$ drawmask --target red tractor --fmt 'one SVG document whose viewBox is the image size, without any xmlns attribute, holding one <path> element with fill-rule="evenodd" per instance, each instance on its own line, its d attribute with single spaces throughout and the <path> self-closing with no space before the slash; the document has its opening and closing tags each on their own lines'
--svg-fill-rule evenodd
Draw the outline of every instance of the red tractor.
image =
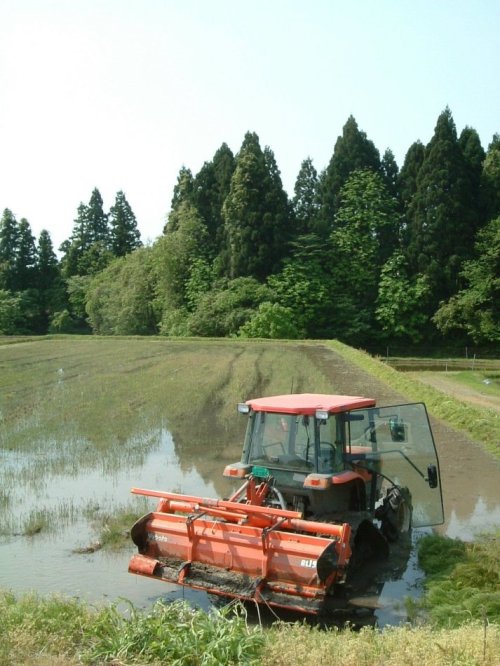
<svg viewBox="0 0 500 666">
<path fill-rule="evenodd" d="M 388 557 L 393 543 L 413 528 L 443 523 L 443 509 L 438 460 L 426 409 L 422 403 L 380 407 L 370 398 L 319 394 L 293 394 L 251 399 L 237 406 L 248 422 L 241 461 L 227 466 L 223 474 L 241 484 L 228 499 L 223 500 L 132 488 L 133 493 L 159 498 L 157 510 L 142 517 L 132 528 L 131 536 L 138 549 L 128 565 L 131 572 L 220 595 L 313 614 L 345 606 L 348 601 L 343 591 L 344 583 L 371 562 Z"/>
</svg>

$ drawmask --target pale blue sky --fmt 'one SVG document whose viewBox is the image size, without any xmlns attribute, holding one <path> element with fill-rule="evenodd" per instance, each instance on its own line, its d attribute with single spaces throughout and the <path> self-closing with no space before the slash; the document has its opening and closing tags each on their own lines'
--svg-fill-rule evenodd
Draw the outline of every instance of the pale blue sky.
<svg viewBox="0 0 500 666">
<path fill-rule="evenodd" d="M 381 152 L 390 146 L 400 167 L 410 145 L 418 139 L 425 143 L 431 138 L 439 113 L 449 105 L 459 132 L 468 124 L 478 131 L 485 150 L 500 126 L 500 4 L 499 0 L 147 0 L 0 0 L 0 211 L 8 206 L 19 219 L 26 216 L 36 236 L 43 227 L 49 230 L 56 248 L 70 235 L 79 202 L 88 203 L 93 187 L 98 187 L 108 210 L 118 190 L 123 190 L 136 215 L 143 240 L 154 240 L 162 230 L 179 170 L 184 164 L 196 173 L 225 141 L 236 154 L 247 130 L 256 131 L 262 143 L 274 151 L 286 191 L 291 195 L 301 162 L 310 155 L 318 171 L 326 167 L 339 134 L 350 113 Z"/>
</svg>

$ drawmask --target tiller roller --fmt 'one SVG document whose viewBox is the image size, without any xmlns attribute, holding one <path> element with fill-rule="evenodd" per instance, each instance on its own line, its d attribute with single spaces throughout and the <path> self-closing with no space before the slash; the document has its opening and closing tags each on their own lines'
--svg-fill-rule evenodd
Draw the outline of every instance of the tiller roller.
<svg viewBox="0 0 500 666">
<path fill-rule="evenodd" d="M 206 591 L 213 594 L 265 603 L 303 612 L 317 612 L 323 604 L 326 593 L 334 583 L 343 580 L 351 553 L 350 543 L 351 529 L 349 523 L 335 524 L 305 520 L 299 512 L 248 503 L 251 497 L 264 499 L 268 486 L 266 482 L 257 483 L 252 476 L 240 490 L 237 496 L 246 491 L 246 501 L 220 500 L 133 488 L 133 493 L 160 498 L 158 509 L 140 519 L 132 528 L 131 536 L 139 551 L 130 561 L 129 571 L 135 573 Z"/>
</svg>

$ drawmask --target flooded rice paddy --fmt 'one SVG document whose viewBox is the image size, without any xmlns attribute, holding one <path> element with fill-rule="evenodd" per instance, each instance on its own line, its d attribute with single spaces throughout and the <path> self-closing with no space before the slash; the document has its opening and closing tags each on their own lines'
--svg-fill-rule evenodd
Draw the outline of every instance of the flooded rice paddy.
<svg viewBox="0 0 500 666">
<path fill-rule="evenodd" d="M 240 458 L 245 420 L 236 413 L 235 404 L 245 398 L 293 391 L 348 393 L 376 397 L 381 405 L 405 400 L 321 345 L 225 342 L 178 342 L 159 340 L 47 340 L 0 347 L 0 587 L 19 592 L 31 590 L 77 596 L 94 603 L 125 598 L 144 608 L 160 597 L 188 599 L 205 608 L 211 603 L 204 594 L 128 574 L 128 562 L 135 549 L 132 543 L 120 550 L 95 549 L 103 517 L 128 509 L 138 514 L 151 510 L 157 502 L 130 494 L 132 486 L 212 497 L 228 497 L 234 486 L 221 476 L 225 465 Z M 440 532 L 470 540 L 477 533 L 500 526 L 500 467 L 480 446 L 441 423 L 432 423 L 441 464 L 446 521 Z M 421 574 L 413 550 L 409 558 L 376 593 L 377 617 L 381 625 L 405 620 L 404 597 L 420 595 Z M 414 530 L 413 541 L 422 533 Z"/>
</svg>

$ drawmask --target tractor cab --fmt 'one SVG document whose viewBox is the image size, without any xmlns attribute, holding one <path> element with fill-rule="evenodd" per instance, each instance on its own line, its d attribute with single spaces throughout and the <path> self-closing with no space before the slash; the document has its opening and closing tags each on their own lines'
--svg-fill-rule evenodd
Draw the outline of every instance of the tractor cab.
<svg viewBox="0 0 500 666">
<path fill-rule="evenodd" d="M 406 490 L 407 514 L 411 511 L 411 523 L 414 527 L 442 523 L 443 511 L 437 456 L 425 406 L 421 403 L 377 408 L 374 400 L 362 397 L 313 394 L 293 394 L 249 400 L 238 406 L 238 412 L 249 415 L 241 462 L 226 468 L 225 476 L 246 476 L 251 473 L 261 477 L 271 477 L 282 508 L 293 508 L 303 511 L 305 515 L 320 516 L 350 511 L 367 511 L 373 514 L 390 486 Z"/>
</svg>

